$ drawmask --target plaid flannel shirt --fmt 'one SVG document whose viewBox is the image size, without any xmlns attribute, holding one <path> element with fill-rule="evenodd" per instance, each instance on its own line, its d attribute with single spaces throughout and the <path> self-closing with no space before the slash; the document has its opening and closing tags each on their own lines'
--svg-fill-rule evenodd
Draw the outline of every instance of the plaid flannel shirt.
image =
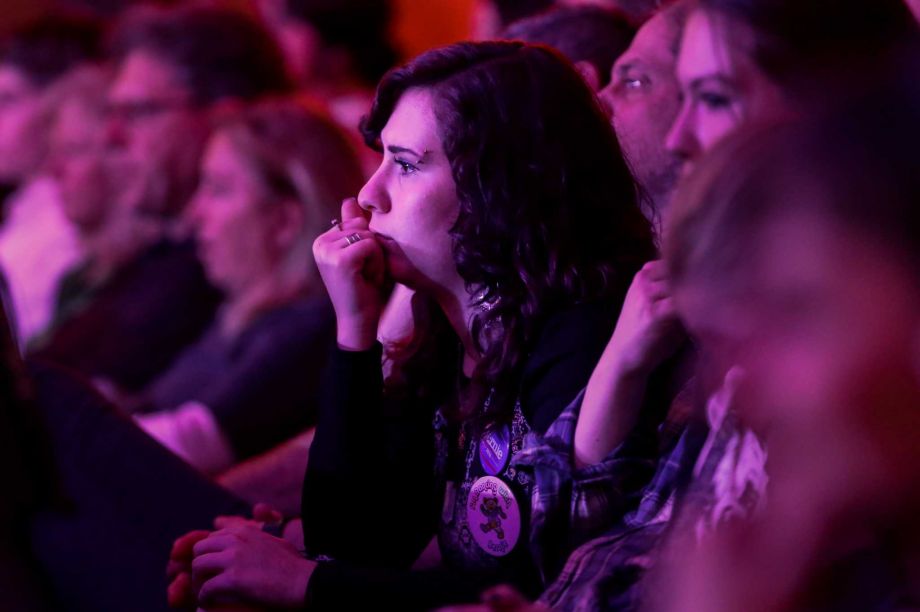
<svg viewBox="0 0 920 612">
<path fill-rule="evenodd" d="M 607 609 L 637 610 L 646 599 L 642 577 L 657 561 L 662 540 L 678 525 L 692 537 L 705 537 L 707 531 L 732 516 L 748 516 L 763 504 L 766 481 L 764 466 L 766 453 L 758 439 L 741 425 L 729 407 L 740 372 L 726 376 L 726 385 L 707 402 L 707 423 L 710 428 L 705 438 L 688 425 L 689 413 L 679 394 L 660 430 L 660 439 L 669 449 L 663 456 L 652 479 L 642 492 L 638 506 L 609 528 L 605 534 L 582 545 L 571 555 L 557 578 L 539 600 L 554 609 L 580 611 Z M 606 492 L 587 489 L 571 498 L 578 519 L 587 513 L 616 507 L 616 490 Z M 558 429 L 550 428 L 549 433 L 568 432 L 573 443 L 578 406 L 573 405 Z M 540 491 L 544 499 L 556 500 L 564 488 L 557 480 L 542 479 L 537 486 L 555 487 L 556 497 L 549 496 L 550 490 Z M 585 525 L 597 526 L 604 519 L 598 516 L 583 519 Z M 692 478 L 683 495 L 679 492 L 692 467 Z M 679 494 L 681 509 L 676 514 L 674 508 Z M 558 452 L 564 449 L 557 437 L 555 448 Z M 614 475 L 607 483 L 615 485 L 617 481 Z M 580 476 L 582 471 L 572 470 L 570 474 Z M 591 468 L 601 469 L 606 461 Z M 602 483 L 605 477 L 595 475 Z M 616 449 L 609 459 L 614 460 Z M 617 467 L 614 461 L 608 467 Z"/>
<path fill-rule="evenodd" d="M 531 434 L 525 439 L 525 447 L 514 460 L 516 467 L 531 472 L 534 482 L 532 495 L 531 536 L 535 556 L 546 580 L 554 578 L 568 554 L 580 545 L 618 526 L 628 529 L 669 518 L 680 469 L 686 464 L 687 443 L 682 436 L 692 405 L 689 400 L 692 384 L 688 383 L 673 401 L 665 421 L 656 432 L 638 431 L 631 435 L 602 461 L 593 465 L 575 468 L 573 460 L 574 437 L 584 391 L 567 407 L 543 435 Z"/>
</svg>

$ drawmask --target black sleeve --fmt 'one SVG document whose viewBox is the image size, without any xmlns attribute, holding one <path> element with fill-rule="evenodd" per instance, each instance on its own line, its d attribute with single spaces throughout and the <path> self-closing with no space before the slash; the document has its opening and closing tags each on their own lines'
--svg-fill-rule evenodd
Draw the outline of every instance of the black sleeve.
<svg viewBox="0 0 920 612">
<path fill-rule="evenodd" d="M 592 303 L 580 305 L 551 317 L 543 328 L 522 374 L 521 408 L 535 432 L 542 434 L 585 387 L 612 333 L 618 311 L 607 303 Z"/>
<path fill-rule="evenodd" d="M 305 545 L 310 554 L 330 557 L 338 561 L 365 567 L 408 568 L 434 535 L 438 513 L 434 477 L 433 408 L 410 401 L 392 401 L 384 398 L 381 368 L 381 347 L 376 345 L 372 350 L 357 352 L 335 350 L 331 357 L 314 440 L 311 447 L 303 494 L 302 509 Z"/>
<path fill-rule="evenodd" d="M 386 405 L 381 398 L 380 347 L 373 351 L 350 353 L 339 352 L 332 361 L 329 385 L 337 390 L 339 412 L 328 411 L 336 402 L 324 406 L 311 452 L 303 504 L 305 538 L 309 552 L 326 554 L 334 560 L 321 563 L 311 577 L 306 602 L 310 609 L 371 608 L 398 601 L 400 609 L 420 610 L 477 600 L 483 590 L 503 580 L 501 576 L 465 575 L 446 569 L 411 571 L 406 569 L 434 533 L 440 507 L 422 505 L 417 493 L 423 480 L 430 483 L 432 459 L 430 410 L 421 424 L 402 419 L 405 437 L 413 425 L 419 429 L 414 434 L 427 445 L 424 463 L 427 474 L 419 472 L 423 455 L 402 465 L 397 474 L 373 480 L 367 473 L 368 465 L 373 463 L 376 475 L 382 465 L 391 466 L 395 457 L 384 452 L 378 439 L 389 423 L 366 417 L 371 406 Z M 587 305 L 549 319 L 524 370 L 522 406 L 534 427 L 545 429 L 585 385 L 609 336 L 614 318 L 607 308 Z M 349 507 L 314 498 L 321 490 L 329 500 L 334 493 L 355 501 Z M 354 470 L 347 474 L 333 470 L 333 464 Z M 405 546 L 412 538 L 425 534 L 411 547 Z M 377 457 L 367 451 L 376 448 Z M 399 556 L 411 548 L 412 554 Z"/>
<path fill-rule="evenodd" d="M 440 496 L 434 487 L 433 409 L 414 402 L 393 402 L 383 398 L 379 346 L 364 352 L 337 351 L 332 358 L 326 383 L 332 395 L 322 405 L 308 465 L 303 502 L 304 539 L 309 554 L 329 556 L 332 560 L 321 562 L 311 577 L 305 602 L 310 610 L 341 609 L 375 609 L 397 603 L 400 610 L 425 610 L 448 604 L 475 601 L 484 589 L 502 580 L 498 577 L 471 576 L 444 569 L 413 571 L 409 567 L 436 532 Z"/>
</svg>

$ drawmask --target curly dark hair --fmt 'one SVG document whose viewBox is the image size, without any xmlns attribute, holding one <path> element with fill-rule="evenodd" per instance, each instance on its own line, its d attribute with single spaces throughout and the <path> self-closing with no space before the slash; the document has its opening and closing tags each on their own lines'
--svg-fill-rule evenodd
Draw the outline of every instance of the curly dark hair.
<svg viewBox="0 0 920 612">
<path fill-rule="evenodd" d="M 542 323 L 551 315 L 580 302 L 608 300 L 618 306 L 636 270 L 655 254 L 651 230 L 637 204 L 636 189 L 609 124 L 593 95 L 571 64 L 554 50 L 517 42 L 464 42 L 426 52 L 409 63 L 388 73 L 379 85 L 371 111 L 361 124 L 367 145 L 380 149 L 380 134 L 403 93 L 411 88 L 424 88 L 432 92 L 441 140 L 452 170 L 460 207 L 458 219 L 450 232 L 457 270 L 482 309 L 472 321 L 472 335 L 482 355 L 474 372 L 472 388 L 477 389 L 458 411 L 461 418 L 472 416 L 490 388 L 494 393 L 490 418 L 512 410 L 518 391 L 521 369 Z M 410 352 L 427 355 L 428 364 L 434 363 L 423 349 Z"/>
</svg>

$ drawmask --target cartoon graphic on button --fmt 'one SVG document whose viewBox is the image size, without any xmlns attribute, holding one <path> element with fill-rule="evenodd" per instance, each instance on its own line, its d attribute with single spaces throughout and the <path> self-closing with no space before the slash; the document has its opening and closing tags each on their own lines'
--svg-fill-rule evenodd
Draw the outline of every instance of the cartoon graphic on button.
<svg viewBox="0 0 920 612">
<path fill-rule="evenodd" d="M 501 519 L 506 519 L 507 516 L 498 503 L 498 499 L 494 496 L 488 496 L 483 498 L 483 502 L 480 506 L 480 511 L 488 520 L 484 523 L 479 524 L 484 534 L 494 530 L 497 536 L 500 540 L 504 540 L 504 531 L 501 525 Z"/>
<path fill-rule="evenodd" d="M 470 489 L 466 505 L 466 518 L 471 528 L 473 538 L 482 550 L 492 556 L 501 557 L 511 553 L 518 541 L 521 530 L 521 518 L 520 509 L 514 494 L 508 485 L 500 479 L 492 476 L 485 476 L 474 482 Z"/>
</svg>

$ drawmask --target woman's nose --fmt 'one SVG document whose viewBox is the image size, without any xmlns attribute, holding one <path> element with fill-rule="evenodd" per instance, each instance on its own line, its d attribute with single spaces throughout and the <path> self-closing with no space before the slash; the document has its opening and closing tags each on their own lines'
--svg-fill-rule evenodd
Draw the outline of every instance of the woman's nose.
<svg viewBox="0 0 920 612">
<path fill-rule="evenodd" d="M 700 148 L 698 140 L 695 135 L 693 128 L 693 123 L 690 110 L 686 107 L 683 107 L 678 114 L 666 137 L 665 144 L 665 148 L 670 152 L 682 160 L 689 160 L 694 158 L 699 154 Z"/>
<path fill-rule="evenodd" d="M 388 212 L 390 209 L 390 201 L 387 192 L 383 185 L 383 180 L 380 169 L 375 173 L 362 188 L 357 197 L 358 205 L 367 212 L 379 214 Z"/>
</svg>

